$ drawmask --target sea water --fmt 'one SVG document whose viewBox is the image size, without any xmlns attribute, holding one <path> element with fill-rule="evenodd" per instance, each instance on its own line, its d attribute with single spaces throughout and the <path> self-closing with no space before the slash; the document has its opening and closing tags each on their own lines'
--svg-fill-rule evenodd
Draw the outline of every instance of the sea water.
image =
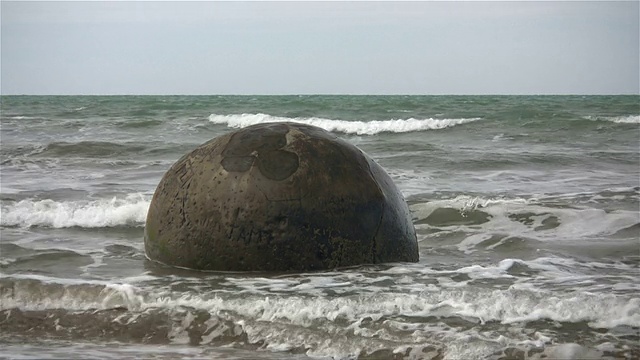
<svg viewBox="0 0 640 360">
<path fill-rule="evenodd" d="M 218 358 L 231 359 L 595 359 L 640 358 L 640 96 L 2 96 L 0 166 L 0 357 L 26 359 Z M 199 272 L 167 267 L 146 260 L 142 236 L 147 209 L 160 178 L 178 158 L 212 138 L 249 125 L 276 121 L 291 121 L 320 126 L 365 151 L 389 173 L 409 203 L 419 242 L 420 262 L 369 265 L 309 273 L 239 273 Z"/>
</svg>

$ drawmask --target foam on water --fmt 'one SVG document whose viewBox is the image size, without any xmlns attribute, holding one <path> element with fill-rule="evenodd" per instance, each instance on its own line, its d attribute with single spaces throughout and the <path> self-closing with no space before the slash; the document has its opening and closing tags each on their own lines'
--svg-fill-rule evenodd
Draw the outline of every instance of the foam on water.
<svg viewBox="0 0 640 360">
<path fill-rule="evenodd" d="M 518 235 L 541 241 L 579 240 L 610 235 L 639 223 L 637 211 L 625 210 L 617 210 L 609 211 L 602 209 L 575 206 L 569 207 L 558 206 L 551 203 L 547 204 L 543 199 L 531 198 L 488 198 L 462 195 L 449 199 L 441 199 L 412 205 L 411 209 L 414 215 L 420 222 L 425 223 L 430 227 L 436 226 L 444 227 L 458 226 L 470 234 L 460 245 L 466 251 L 474 246 L 491 238 L 491 234 L 503 234 Z M 457 210 L 460 218 L 475 216 L 481 219 L 470 226 L 460 226 L 454 222 L 450 223 L 430 224 L 429 217 L 437 211 L 443 209 L 450 209 Z"/>
<path fill-rule="evenodd" d="M 600 120 L 612 122 L 620 124 L 640 124 L 640 115 L 628 115 L 624 116 L 588 116 L 584 118 L 591 120 Z"/>
<path fill-rule="evenodd" d="M 640 115 L 629 115 L 627 116 L 606 117 L 604 119 L 615 123 L 628 124 L 640 124 Z"/>
<path fill-rule="evenodd" d="M 238 340 L 240 336 L 268 351 L 287 351 L 302 349 L 311 357 L 346 359 L 382 351 L 382 358 L 391 357 L 390 353 L 406 354 L 423 351 L 439 353 L 446 359 L 481 358 L 507 346 L 544 348 L 553 338 L 537 333 L 518 333 L 517 329 L 525 329 L 531 322 L 548 321 L 582 327 L 587 331 L 612 328 L 614 332 L 640 327 L 640 300 L 631 294 L 560 290 L 547 290 L 527 281 L 500 288 L 479 287 L 465 281 L 458 287 L 447 286 L 457 274 L 466 274 L 472 279 L 518 278 L 511 273 L 514 267 L 523 266 L 543 272 L 547 278 L 577 276 L 564 267 L 581 268 L 563 258 L 540 258 L 535 260 L 505 259 L 496 264 L 472 265 L 446 270 L 415 264 L 404 264 L 376 272 L 333 272 L 271 277 L 251 277 L 227 274 L 208 275 L 216 279 L 215 291 L 176 286 L 181 282 L 206 284 L 194 278 L 174 278 L 169 286 L 157 286 L 158 277 L 146 276 L 116 282 L 53 278 L 45 276 L 14 274 L 0 278 L 0 310 L 13 317 L 13 312 L 46 312 L 49 323 L 62 316 L 68 334 L 77 320 L 80 331 L 90 331 L 82 312 L 96 318 L 96 327 L 120 334 L 119 326 L 161 326 L 145 330 L 152 334 L 165 331 L 166 341 L 176 344 L 211 344 Z M 493 324 L 501 324 L 512 329 L 509 333 L 495 333 Z M 612 264 L 594 263 L 591 267 L 606 268 Z M 424 281 L 430 282 L 429 286 L 415 286 Z M 22 324 L 17 320 L 12 326 Z"/>
<path fill-rule="evenodd" d="M 311 291 L 302 291 L 298 288 L 294 295 L 265 294 L 261 291 L 241 294 L 222 292 L 195 293 L 162 289 L 149 290 L 143 284 L 113 283 L 102 281 L 69 282 L 61 279 L 43 277 L 29 278 L 9 275 L 5 277 L 4 287 L 10 286 L 13 291 L 2 291 L 0 309 L 42 310 L 49 309 L 91 310 L 124 307 L 131 311 L 144 311 L 151 308 L 174 309 L 181 307 L 205 310 L 212 313 L 231 312 L 244 318 L 273 323 L 285 322 L 307 327 L 318 322 L 346 322 L 353 325 L 367 318 L 374 319 L 403 317 L 458 316 L 480 322 L 495 321 L 505 324 L 545 319 L 562 322 L 589 322 L 594 328 L 612 328 L 618 326 L 640 327 L 640 299 L 623 295 L 574 291 L 555 292 L 528 286 L 512 286 L 508 288 L 492 290 L 466 286 L 462 289 L 448 289 L 438 286 L 415 293 L 389 292 L 382 288 L 377 292 L 334 297 Z M 499 264 L 491 274 L 486 275 L 488 268 L 463 267 L 457 271 L 461 273 L 475 273 L 490 278 L 510 267 L 515 260 L 510 260 Z M 256 280 L 263 283 L 272 281 L 264 278 Z"/>
<path fill-rule="evenodd" d="M 209 115 L 209 121 L 216 124 L 225 124 L 229 127 L 236 128 L 243 128 L 251 125 L 274 122 L 293 122 L 316 126 L 320 127 L 328 131 L 333 131 L 347 134 L 368 135 L 373 135 L 385 132 L 401 133 L 408 132 L 442 129 L 479 120 L 479 118 L 437 119 L 432 118 L 424 119 L 417 119 L 413 118 L 405 119 L 398 119 L 379 121 L 353 121 L 335 120 L 315 117 L 305 118 L 293 118 L 274 116 L 261 113 L 256 114 L 221 115 L 213 114 Z"/>
<path fill-rule="evenodd" d="M 140 194 L 130 194 L 123 197 L 115 197 L 108 199 L 73 201 L 56 201 L 48 199 L 42 200 L 28 199 L 15 202 L 3 201 L 2 206 L 2 217 L 0 221 L 0 225 L 5 226 L 30 227 L 35 226 L 59 228 L 76 227 L 96 228 L 103 227 L 128 226 L 143 226 L 145 221 L 150 200 L 147 196 Z"/>
</svg>

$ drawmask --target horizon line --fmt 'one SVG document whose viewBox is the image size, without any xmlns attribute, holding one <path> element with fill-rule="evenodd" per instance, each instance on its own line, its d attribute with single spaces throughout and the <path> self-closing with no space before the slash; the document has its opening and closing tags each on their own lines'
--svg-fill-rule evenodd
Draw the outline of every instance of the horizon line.
<svg viewBox="0 0 640 360">
<path fill-rule="evenodd" d="M 27 93 L 5 94 L 0 93 L 0 96 L 640 96 L 640 93 L 518 93 L 512 94 L 502 93 L 494 93 L 478 94 L 470 93 L 466 94 L 450 93 L 452 94 L 440 93 L 429 94 L 403 93 L 369 94 L 361 93 L 280 93 L 276 94 L 254 93 L 233 93 L 189 94 L 183 94 L 177 93 L 173 94 L 151 93 L 120 93 L 88 94 L 77 93 L 67 94 L 31 94 Z"/>
</svg>

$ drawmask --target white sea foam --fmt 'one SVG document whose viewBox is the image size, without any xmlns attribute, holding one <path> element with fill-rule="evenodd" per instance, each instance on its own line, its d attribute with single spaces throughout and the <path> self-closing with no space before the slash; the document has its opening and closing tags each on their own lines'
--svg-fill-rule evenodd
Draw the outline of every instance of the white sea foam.
<svg viewBox="0 0 640 360">
<path fill-rule="evenodd" d="M 2 217 L 0 221 L 1 226 L 10 226 L 27 227 L 38 226 L 58 228 L 77 227 L 95 228 L 100 227 L 131 226 L 143 226 L 145 221 L 150 201 L 148 197 L 141 194 L 130 194 L 124 197 L 115 197 L 108 199 L 73 201 L 36 200 L 28 199 L 13 203 L 2 203 Z"/>
<path fill-rule="evenodd" d="M 468 226 L 462 226 L 470 235 L 460 243 L 460 250 L 467 252 L 476 245 L 490 239 L 492 234 L 499 235 L 509 234 L 513 236 L 522 236 L 542 241 L 577 240 L 607 236 L 632 226 L 638 223 L 638 216 L 636 211 L 620 210 L 608 211 L 601 209 L 582 207 L 562 208 L 555 206 L 547 206 L 543 200 L 534 198 L 487 198 L 463 195 L 450 199 L 441 199 L 413 205 L 411 209 L 414 217 L 421 219 L 426 219 L 436 210 L 440 208 L 447 208 L 459 210 L 462 216 L 467 216 L 470 212 L 479 211 L 489 215 L 488 221 L 480 225 Z"/>
<path fill-rule="evenodd" d="M 530 342 L 540 348 L 553 340 L 540 334 L 512 339 L 471 328 L 448 326 L 442 322 L 414 323 L 415 319 L 426 318 L 448 319 L 458 317 L 469 323 L 498 322 L 518 329 L 525 323 L 541 320 L 569 323 L 586 322 L 591 328 L 640 327 L 640 300 L 631 296 L 584 292 L 547 291 L 536 287 L 513 287 L 506 289 L 481 289 L 474 287 L 451 289 L 442 287 L 418 293 L 388 292 L 362 293 L 338 297 L 244 293 L 222 291 L 197 293 L 171 290 L 167 288 L 154 290 L 125 283 L 77 284 L 57 283 L 49 279 L 45 284 L 14 282 L 13 291 L 4 292 L 0 301 L 0 309 L 19 308 L 24 311 L 53 309 L 88 310 L 127 308 L 115 321 L 128 323 L 142 316 L 151 316 L 155 313 L 169 314 L 171 319 L 167 340 L 173 343 L 185 343 L 197 317 L 196 312 L 206 311 L 213 317 L 204 324 L 213 330 L 202 337 L 203 343 L 209 343 L 232 328 L 235 335 L 245 334 L 249 343 L 258 344 L 271 351 L 284 351 L 295 348 L 307 349 L 307 356 L 340 359 L 351 358 L 383 348 L 401 352 L 446 346 L 445 359 L 474 358 L 484 357 L 506 346 Z M 283 279 L 255 278 L 266 288 L 295 285 L 297 278 Z M 493 271 L 503 271 L 519 260 L 507 260 L 497 265 Z M 460 272 L 485 271 L 488 266 L 483 269 L 461 268 Z M 16 278 L 10 274 L 7 279 Z"/>
<path fill-rule="evenodd" d="M 315 117 L 305 118 L 293 118 L 274 116 L 261 113 L 256 114 L 244 114 L 224 115 L 210 114 L 209 121 L 216 124 L 225 124 L 229 127 L 236 128 L 243 128 L 252 125 L 264 123 L 279 122 L 293 122 L 317 126 L 329 131 L 339 132 L 347 134 L 370 135 L 386 132 L 400 133 L 409 132 L 442 129 L 479 120 L 479 118 L 437 119 L 432 118 L 424 119 L 417 119 L 413 118 L 405 119 L 397 119 L 378 121 L 355 121 L 335 120 Z"/>
<path fill-rule="evenodd" d="M 446 199 L 439 199 L 416 204 L 410 207 L 414 216 L 421 219 L 426 218 L 439 208 L 447 208 L 456 209 L 463 213 L 480 209 L 483 210 L 488 207 L 493 206 L 503 207 L 518 206 L 524 206 L 535 203 L 538 199 L 532 198 L 487 198 L 475 196 L 463 195 L 459 195 L 454 198 Z"/>
<path fill-rule="evenodd" d="M 606 120 L 611 121 L 616 123 L 633 124 L 640 124 L 640 115 L 630 115 L 626 116 L 622 116 L 612 117 L 603 118 Z"/>
<path fill-rule="evenodd" d="M 41 285 L 36 293 L 32 293 L 33 286 L 15 286 L 10 299 L 2 298 L 2 308 L 19 307 L 24 310 L 41 310 L 49 308 L 62 308 L 78 310 L 102 309 L 123 306 L 132 311 L 144 311 L 148 309 L 168 309 L 187 308 L 204 310 L 214 314 L 229 313 L 257 322 L 284 323 L 306 327 L 319 323 L 345 322 L 357 327 L 366 317 L 376 321 L 382 318 L 444 316 L 459 316 L 476 320 L 480 322 L 495 321 L 503 323 L 529 322 L 544 319 L 562 322 L 587 322 L 594 328 L 611 328 L 619 325 L 640 327 L 640 299 L 621 295 L 584 292 L 555 292 L 536 288 L 516 287 L 495 290 L 459 289 L 440 289 L 417 294 L 391 293 L 362 294 L 340 297 L 308 296 L 248 295 L 233 297 L 216 293 L 200 294 L 187 294 L 168 291 L 153 294 L 131 284 L 110 284 L 98 285 L 91 281 L 88 289 L 83 291 L 78 285 L 65 285 L 48 282 Z M 48 286 L 62 286 L 64 291 L 45 291 Z M 499 264 L 503 268 L 508 264 Z"/>
<path fill-rule="evenodd" d="M 586 116 L 585 118 L 589 120 L 599 120 L 608 121 L 620 124 L 640 124 L 640 115 L 627 115 L 625 116 Z"/>
</svg>

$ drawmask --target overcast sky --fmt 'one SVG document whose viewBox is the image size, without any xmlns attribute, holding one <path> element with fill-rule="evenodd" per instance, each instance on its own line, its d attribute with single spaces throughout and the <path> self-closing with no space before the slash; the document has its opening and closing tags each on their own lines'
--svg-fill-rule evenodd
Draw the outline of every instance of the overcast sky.
<svg viewBox="0 0 640 360">
<path fill-rule="evenodd" d="M 1 6 L 1 94 L 640 94 L 640 10 L 638 1 L 614 2 L 434 2 L 118 2 L 31 2 L 2 0 Z"/>
</svg>

